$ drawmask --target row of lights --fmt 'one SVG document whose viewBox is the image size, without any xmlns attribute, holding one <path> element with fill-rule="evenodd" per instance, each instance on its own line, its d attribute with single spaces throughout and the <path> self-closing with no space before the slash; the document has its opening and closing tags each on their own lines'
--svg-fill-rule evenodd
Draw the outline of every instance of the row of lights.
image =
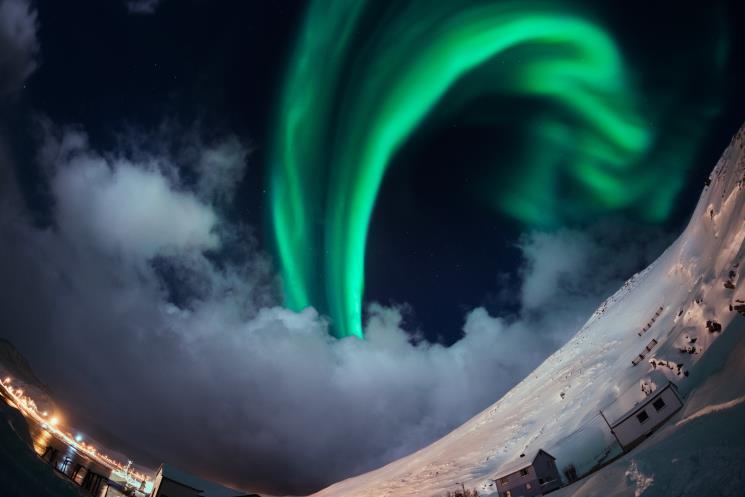
<svg viewBox="0 0 745 497">
<path fill-rule="evenodd" d="M 79 448 L 93 457 L 99 459 L 122 472 L 126 466 L 102 453 L 98 453 L 95 447 L 84 442 L 84 438 L 82 434 L 78 434 L 73 438 L 71 434 L 64 433 L 57 427 L 61 424 L 59 417 L 55 415 L 46 421 L 49 415 L 48 411 L 39 412 L 34 401 L 27 396 L 24 396 L 24 391 L 19 388 L 14 390 L 11 384 L 13 378 L 7 377 L 1 382 L 5 388 L 17 402 L 24 412 L 29 413 L 34 417 L 41 418 L 42 426 L 45 430 L 54 432 L 58 436 L 71 445 Z M 132 470 L 128 470 L 126 476 L 132 476 L 139 482 L 146 482 L 150 479 L 145 475 Z M 128 469 L 133 461 L 129 461 L 127 467 Z"/>
</svg>

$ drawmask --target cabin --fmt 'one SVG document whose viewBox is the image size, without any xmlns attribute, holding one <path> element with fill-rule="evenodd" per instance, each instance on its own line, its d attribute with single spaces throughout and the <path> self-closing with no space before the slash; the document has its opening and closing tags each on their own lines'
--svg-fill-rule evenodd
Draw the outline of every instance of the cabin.
<svg viewBox="0 0 745 497">
<path fill-rule="evenodd" d="M 624 451 L 628 451 L 648 436 L 682 407 L 683 402 L 674 383 L 668 381 L 666 385 L 658 390 L 623 414 L 615 421 L 610 424 L 611 431 Z"/>
<path fill-rule="evenodd" d="M 261 497 L 257 494 L 248 494 L 242 491 L 236 490 L 208 481 L 187 473 L 167 464 L 162 464 L 155 476 L 153 489 L 149 497 Z"/>
<path fill-rule="evenodd" d="M 542 449 L 528 455 L 522 453 L 519 459 L 501 468 L 494 481 L 497 487 L 499 497 L 529 497 L 540 496 L 557 489 L 561 487 L 561 478 L 555 462 L 555 458 Z"/>
</svg>

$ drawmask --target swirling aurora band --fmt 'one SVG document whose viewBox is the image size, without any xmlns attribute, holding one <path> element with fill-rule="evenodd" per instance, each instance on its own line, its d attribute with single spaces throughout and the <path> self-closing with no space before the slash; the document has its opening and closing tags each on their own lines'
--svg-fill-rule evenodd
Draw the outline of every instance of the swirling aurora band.
<svg viewBox="0 0 745 497">
<path fill-rule="evenodd" d="M 548 111 L 532 120 L 531 127 L 538 143 L 510 187 L 494 201 L 503 212 L 531 226 L 551 226 L 586 211 L 591 214 L 638 207 L 649 220 L 665 218 L 682 180 L 668 177 L 660 184 L 665 168 L 645 169 L 640 161 L 650 159 L 653 137 L 614 40 L 598 25 L 565 9 L 541 5 L 477 2 L 466 7 L 460 2 L 411 2 L 390 13 L 371 30 L 363 30 L 366 3 L 335 0 L 315 0 L 309 6 L 286 77 L 277 111 L 271 182 L 272 221 L 288 307 L 299 309 L 312 305 L 330 316 L 336 336 L 362 336 L 362 305 L 366 238 L 374 206 L 385 171 L 395 153 L 423 123 L 484 95 L 519 96 L 544 102 Z M 555 188 L 559 175 L 572 181 L 583 202 L 581 206 L 562 201 Z"/>
</svg>

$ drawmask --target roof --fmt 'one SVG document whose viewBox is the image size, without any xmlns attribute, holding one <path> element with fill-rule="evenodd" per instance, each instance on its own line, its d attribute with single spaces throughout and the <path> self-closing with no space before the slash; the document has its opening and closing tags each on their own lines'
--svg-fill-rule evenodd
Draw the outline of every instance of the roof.
<svg viewBox="0 0 745 497">
<path fill-rule="evenodd" d="M 229 488 L 188 473 L 168 464 L 162 464 L 162 471 L 163 477 L 167 479 L 188 487 L 199 492 L 202 497 L 249 497 L 259 494 L 248 494 L 244 491 Z"/>
<path fill-rule="evenodd" d="M 498 473 L 495 474 L 494 479 L 498 479 L 512 474 L 522 469 L 532 466 L 538 455 L 542 453 L 555 460 L 553 456 L 542 449 L 538 449 L 522 454 L 519 458 L 501 466 L 499 469 Z"/>
</svg>

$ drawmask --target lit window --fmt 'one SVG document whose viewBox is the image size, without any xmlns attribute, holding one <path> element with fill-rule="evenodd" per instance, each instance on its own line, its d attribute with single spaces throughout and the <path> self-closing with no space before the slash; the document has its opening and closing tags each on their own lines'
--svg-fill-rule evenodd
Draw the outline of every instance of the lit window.
<svg viewBox="0 0 745 497">
<path fill-rule="evenodd" d="M 512 497 L 511 491 L 507 490 L 505 493 L 505 497 Z"/>
<path fill-rule="evenodd" d="M 527 469 L 529 468 L 525 468 L 520 470 L 520 474 L 521 476 L 525 476 L 528 475 L 529 470 Z"/>
<path fill-rule="evenodd" d="M 647 421 L 649 417 L 645 410 L 640 413 L 636 415 L 638 416 L 636 416 L 639 422 L 643 424 L 643 423 Z"/>
<path fill-rule="evenodd" d="M 656 411 L 658 411 L 662 410 L 665 406 L 666 405 L 663 399 L 662 398 L 658 398 L 652 404 Z"/>
<path fill-rule="evenodd" d="M 532 487 L 531 483 L 526 483 L 525 486 L 526 490 L 528 490 L 528 491 L 532 489 Z"/>
</svg>

